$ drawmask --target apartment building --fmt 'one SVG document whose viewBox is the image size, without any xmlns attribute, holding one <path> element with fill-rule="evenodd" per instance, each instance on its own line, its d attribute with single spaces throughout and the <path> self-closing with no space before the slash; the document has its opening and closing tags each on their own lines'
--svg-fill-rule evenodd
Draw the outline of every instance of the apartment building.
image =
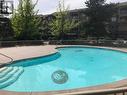
<svg viewBox="0 0 127 95">
<path fill-rule="evenodd" d="M 118 11 L 114 17 L 111 17 L 112 21 L 109 25 L 110 29 L 108 30 L 110 30 L 112 39 L 122 38 L 123 39 L 127 39 L 127 2 L 122 2 L 124 3 L 118 3 Z M 85 9 L 74 9 L 76 10 L 71 10 L 67 13 L 69 13 L 69 17 L 70 19 L 74 19 L 78 21 L 82 22 L 86 20 L 87 20 L 87 18 L 84 13 L 85 11 Z M 81 25 L 69 32 L 68 35 L 71 39 L 71 37 L 73 38 L 77 38 L 83 36 L 85 36 L 85 33 L 84 24 L 81 24 Z M 54 19 L 53 12 L 53 14 L 42 16 L 41 17 L 49 22 L 50 20 Z"/>
<path fill-rule="evenodd" d="M 79 21 L 82 22 L 86 19 L 84 12 L 86 11 L 83 9 L 76 9 L 74 10 L 69 10 L 68 14 L 68 18 L 66 19 L 70 19 L 71 21 L 71 19 L 76 20 L 74 21 L 78 23 Z M 83 35 L 86 35 L 82 33 L 85 33 L 83 29 L 83 27 L 85 26 L 81 25 L 77 27 L 68 32 L 66 36 L 66 39 L 72 39 L 70 38 L 74 39 L 72 38 L 78 38 Z M 55 14 L 54 12 L 53 14 L 45 15 L 40 15 L 38 16 L 42 18 L 42 22 L 46 24 L 44 25 L 48 25 L 49 24 L 51 20 L 55 19 L 54 13 Z M 50 32 L 50 27 L 48 28 L 47 26 L 46 31 L 47 29 L 50 36 L 51 32 L 50 34 L 51 30 Z M 41 30 L 44 31 L 46 30 Z"/>
<path fill-rule="evenodd" d="M 118 33 L 117 34 L 119 38 L 122 38 L 127 39 L 127 2 L 123 2 L 125 3 L 119 3 L 118 6 L 118 19 L 117 17 L 118 21 Z"/>
</svg>

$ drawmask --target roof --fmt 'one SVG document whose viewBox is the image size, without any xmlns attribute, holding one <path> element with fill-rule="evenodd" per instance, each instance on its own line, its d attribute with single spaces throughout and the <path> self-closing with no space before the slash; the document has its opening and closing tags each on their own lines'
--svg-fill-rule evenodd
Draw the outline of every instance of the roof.
<svg viewBox="0 0 127 95">
<path fill-rule="evenodd" d="M 121 2 L 123 3 L 119 3 L 119 6 L 127 6 L 127 2 Z"/>
</svg>

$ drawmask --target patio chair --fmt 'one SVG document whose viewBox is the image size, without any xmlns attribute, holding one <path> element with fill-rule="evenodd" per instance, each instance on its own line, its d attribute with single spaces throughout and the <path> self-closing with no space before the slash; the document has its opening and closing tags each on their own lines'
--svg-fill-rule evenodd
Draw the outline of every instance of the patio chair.
<svg viewBox="0 0 127 95">
<path fill-rule="evenodd" d="M 113 45 L 122 46 L 126 45 L 127 43 L 127 41 L 123 40 L 117 40 L 113 42 Z"/>
</svg>

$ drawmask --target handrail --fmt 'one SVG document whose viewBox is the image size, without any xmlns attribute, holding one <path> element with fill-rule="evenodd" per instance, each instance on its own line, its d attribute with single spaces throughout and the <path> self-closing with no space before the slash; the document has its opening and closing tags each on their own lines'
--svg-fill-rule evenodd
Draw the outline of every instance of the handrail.
<svg viewBox="0 0 127 95">
<path fill-rule="evenodd" d="M 0 64 L 4 64 L 11 63 L 13 62 L 13 58 L 10 57 L 4 54 L 0 53 L 0 55 L 4 56 L 5 57 L 10 59 L 10 62 L 4 63 L 0 63 Z"/>
<path fill-rule="evenodd" d="M 58 47 L 58 45 L 62 45 L 62 40 L 57 40 L 56 47 Z"/>
</svg>

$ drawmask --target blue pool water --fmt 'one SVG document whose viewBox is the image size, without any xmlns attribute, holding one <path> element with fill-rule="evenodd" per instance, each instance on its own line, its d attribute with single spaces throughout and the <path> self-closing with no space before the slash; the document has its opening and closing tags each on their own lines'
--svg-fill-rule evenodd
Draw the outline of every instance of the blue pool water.
<svg viewBox="0 0 127 95">
<path fill-rule="evenodd" d="M 110 83 L 127 78 L 127 54 L 122 52 L 111 50 L 95 48 L 90 48 L 74 47 L 70 47 L 68 48 L 58 48 L 58 53 L 45 57 L 36 58 L 36 59 L 25 60 L 17 62 L 13 65 L 16 66 L 22 66 L 24 67 L 24 71 L 23 73 L 16 82 L 9 86 L 5 88 L 2 89 L 4 90 L 22 92 L 31 92 L 50 91 L 61 90 L 74 89 L 79 88 L 92 86 Z M 66 83 L 62 84 L 58 84 L 54 83 L 51 77 L 53 72 L 58 71 L 56 70 L 61 70 L 66 72 L 68 75 L 68 80 Z"/>
</svg>

